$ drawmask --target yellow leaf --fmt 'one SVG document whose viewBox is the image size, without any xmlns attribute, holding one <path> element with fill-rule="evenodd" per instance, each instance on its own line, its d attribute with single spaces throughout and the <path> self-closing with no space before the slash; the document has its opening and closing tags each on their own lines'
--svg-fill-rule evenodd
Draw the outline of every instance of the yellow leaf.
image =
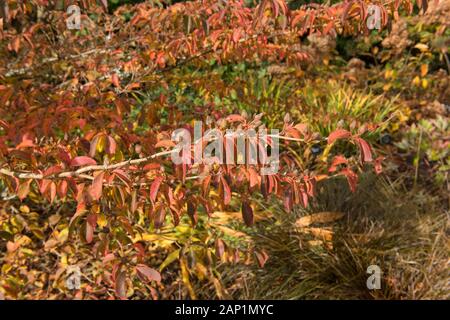
<svg viewBox="0 0 450 320">
<path fill-rule="evenodd" d="M 415 45 L 415 48 L 419 49 L 421 52 L 425 52 L 428 51 L 429 48 L 428 47 L 426 44 L 419 43 Z"/>
<path fill-rule="evenodd" d="M 104 228 L 107 224 L 108 221 L 107 220 L 105 215 L 103 214 L 99 214 L 97 220 L 97 225 L 98 223 L 99 227 Z"/>
<path fill-rule="evenodd" d="M 413 80 L 412 82 L 415 86 L 419 86 L 420 84 L 420 79 L 417 75 Z"/>
<path fill-rule="evenodd" d="M 208 273 L 208 271 L 206 267 L 202 264 L 198 262 L 197 262 L 195 266 L 196 272 L 196 274 L 199 280 L 201 280 L 205 279 Z"/>
<path fill-rule="evenodd" d="M 186 264 L 185 259 L 181 259 L 180 262 L 181 272 L 182 276 L 182 280 L 184 284 L 187 288 L 191 299 L 196 301 L 196 297 L 195 292 L 190 281 L 189 272 L 187 266 L 187 262 Z"/>
<path fill-rule="evenodd" d="M 346 214 L 339 212 L 319 212 L 321 213 L 316 213 L 311 215 L 305 216 L 297 220 L 295 224 L 299 227 L 305 227 L 310 225 L 314 223 L 323 223 L 332 222 L 340 219 Z"/>
<path fill-rule="evenodd" d="M 12 268 L 12 266 L 8 264 L 4 264 L 1 269 L 1 270 L 3 274 L 7 274 Z"/>
<path fill-rule="evenodd" d="M 67 255 L 64 253 L 61 254 L 60 262 L 63 267 L 64 267 L 68 266 L 68 262 Z"/>
<path fill-rule="evenodd" d="M 25 205 L 21 205 L 19 209 L 21 212 L 26 214 L 30 212 L 30 211 L 29 207 Z"/>
<path fill-rule="evenodd" d="M 160 266 L 159 269 L 159 271 L 161 271 L 170 264 L 179 258 L 180 250 L 181 249 L 177 249 L 169 254 Z"/>
<path fill-rule="evenodd" d="M 421 82 L 423 89 L 426 89 L 428 86 L 428 81 L 426 79 L 422 79 L 422 82 Z"/>
<path fill-rule="evenodd" d="M 386 70 L 384 75 L 385 79 L 388 79 L 392 77 L 393 75 L 393 71 L 391 69 L 387 69 L 389 70 Z"/>
<path fill-rule="evenodd" d="M 61 243 L 65 243 L 63 242 L 67 241 L 69 233 L 69 228 L 65 228 L 61 230 L 57 236 L 57 240 Z"/>
</svg>

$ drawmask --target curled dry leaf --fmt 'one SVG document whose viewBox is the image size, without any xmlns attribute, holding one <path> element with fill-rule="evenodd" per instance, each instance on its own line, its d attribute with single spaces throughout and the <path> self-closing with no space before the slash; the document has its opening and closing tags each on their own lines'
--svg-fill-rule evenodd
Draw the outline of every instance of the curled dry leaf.
<svg viewBox="0 0 450 320">
<path fill-rule="evenodd" d="M 333 222 L 338 220 L 342 218 L 345 214 L 341 212 L 319 212 L 321 213 L 317 213 L 299 218 L 295 223 L 297 227 L 305 227 L 310 225 L 314 223 L 322 223 Z"/>
</svg>

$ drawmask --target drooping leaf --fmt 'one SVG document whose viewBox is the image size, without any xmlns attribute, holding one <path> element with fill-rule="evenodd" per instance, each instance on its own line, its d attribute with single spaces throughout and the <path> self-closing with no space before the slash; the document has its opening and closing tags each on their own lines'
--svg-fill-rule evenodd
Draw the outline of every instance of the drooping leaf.
<svg viewBox="0 0 450 320">
<path fill-rule="evenodd" d="M 231 201 L 231 190 L 228 184 L 228 183 L 224 177 L 225 176 L 221 176 L 220 178 L 223 188 L 223 200 L 225 205 L 228 205 Z"/>
<path fill-rule="evenodd" d="M 94 179 L 90 188 L 90 194 L 93 200 L 98 200 L 102 196 L 103 184 L 104 175 L 104 171 L 99 171 L 94 177 Z"/>
<path fill-rule="evenodd" d="M 150 198 L 153 203 L 156 200 L 157 194 L 159 190 L 161 184 L 163 180 L 163 176 L 159 176 L 155 178 L 150 187 Z"/>
<path fill-rule="evenodd" d="M 371 162 L 373 161 L 371 148 L 370 145 L 363 139 L 358 137 L 354 139 L 357 141 L 361 151 L 362 162 Z"/>
<path fill-rule="evenodd" d="M 254 217 L 253 210 L 248 201 L 243 201 L 242 204 L 242 209 L 241 207 L 243 219 L 246 225 L 250 227 L 251 226 L 253 225 L 254 221 Z"/>
<path fill-rule="evenodd" d="M 117 296 L 121 299 L 126 299 L 127 297 L 127 291 L 126 276 L 126 272 L 122 271 L 120 271 L 117 276 L 115 280 L 115 291 Z"/>
</svg>

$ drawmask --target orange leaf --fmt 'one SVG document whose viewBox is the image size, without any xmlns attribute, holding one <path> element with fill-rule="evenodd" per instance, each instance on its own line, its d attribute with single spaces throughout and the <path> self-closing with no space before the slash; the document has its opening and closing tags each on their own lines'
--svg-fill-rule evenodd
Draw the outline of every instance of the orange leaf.
<svg viewBox="0 0 450 320">
<path fill-rule="evenodd" d="M 120 83 L 118 75 L 115 73 L 111 75 L 111 80 L 112 84 L 116 87 L 120 87 Z"/>
<path fill-rule="evenodd" d="M 177 145 L 171 140 L 162 140 L 157 143 L 156 142 L 155 148 L 164 147 L 174 147 Z"/>
<path fill-rule="evenodd" d="M 102 194 L 102 188 L 103 186 L 104 172 L 102 171 L 95 175 L 95 176 L 90 189 L 90 194 L 93 199 L 94 200 L 99 200 Z"/>
</svg>

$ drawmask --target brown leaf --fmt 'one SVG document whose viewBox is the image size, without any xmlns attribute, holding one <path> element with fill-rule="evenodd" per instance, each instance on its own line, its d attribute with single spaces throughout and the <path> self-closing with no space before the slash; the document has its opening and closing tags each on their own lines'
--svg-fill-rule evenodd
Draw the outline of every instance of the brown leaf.
<svg viewBox="0 0 450 320">
<path fill-rule="evenodd" d="M 18 196 L 20 200 L 22 200 L 26 198 L 30 190 L 30 185 L 32 181 L 32 179 L 28 179 L 20 184 L 17 191 L 17 196 Z"/>
<path fill-rule="evenodd" d="M 154 226 L 156 229 L 160 229 L 164 224 L 165 221 L 166 211 L 164 207 L 160 207 L 157 211 L 154 221 Z"/>
<path fill-rule="evenodd" d="M 197 224 L 198 220 L 197 210 L 196 206 L 192 201 L 188 201 L 187 206 L 187 213 L 191 220 L 192 224 L 193 225 L 195 226 Z"/>
<path fill-rule="evenodd" d="M 222 239 L 217 239 L 215 243 L 216 252 L 216 256 L 218 259 L 222 259 L 223 256 L 225 251 L 225 245 Z"/>
<path fill-rule="evenodd" d="M 253 210 L 248 201 L 243 201 L 242 204 L 242 213 L 243 219 L 246 225 L 250 227 L 251 226 L 253 225 L 254 221 L 254 217 Z"/>
<path fill-rule="evenodd" d="M 126 274 L 124 271 L 120 271 L 116 278 L 115 285 L 115 291 L 117 295 L 120 299 L 126 299 L 127 295 L 126 296 L 127 291 L 126 278 Z"/>
</svg>

